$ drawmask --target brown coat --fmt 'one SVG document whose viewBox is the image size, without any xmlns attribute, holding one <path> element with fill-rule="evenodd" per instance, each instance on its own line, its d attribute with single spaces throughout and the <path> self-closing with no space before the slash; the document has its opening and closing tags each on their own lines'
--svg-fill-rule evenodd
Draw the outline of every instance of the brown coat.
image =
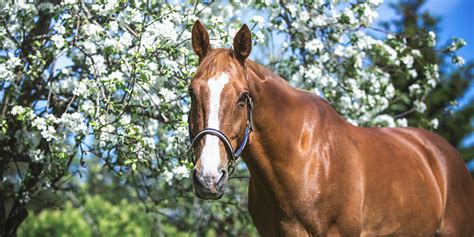
<svg viewBox="0 0 474 237">
<path fill-rule="evenodd" d="M 219 106 L 219 130 L 228 136 L 232 146 L 236 147 L 243 135 L 248 111 L 241 106 L 240 95 L 249 93 L 254 103 L 254 131 L 251 135 L 250 143 L 243 152 L 243 158 L 251 173 L 249 188 L 249 211 L 261 236 L 372 236 L 387 235 L 410 236 L 474 236 L 474 184 L 459 154 L 446 140 L 426 130 L 413 128 L 366 128 L 354 126 L 347 122 L 324 100 L 314 94 L 294 88 L 270 70 L 247 59 L 251 49 L 250 31 L 245 25 L 237 34 L 234 40 L 234 49 L 211 49 L 207 32 L 198 21 L 193 28 L 193 48 L 200 58 L 200 66 L 190 86 L 192 101 L 190 116 L 190 133 L 195 133 L 207 127 L 210 111 L 208 82 L 224 72 L 231 79 L 222 88 Z M 226 170 L 228 163 L 225 148 L 220 144 L 219 158 L 220 169 L 210 178 L 203 170 L 204 165 L 199 159 L 194 170 L 194 181 L 196 193 L 201 197 L 218 198 L 223 195 L 227 178 Z M 205 140 L 195 147 L 196 157 L 201 156 Z"/>
</svg>

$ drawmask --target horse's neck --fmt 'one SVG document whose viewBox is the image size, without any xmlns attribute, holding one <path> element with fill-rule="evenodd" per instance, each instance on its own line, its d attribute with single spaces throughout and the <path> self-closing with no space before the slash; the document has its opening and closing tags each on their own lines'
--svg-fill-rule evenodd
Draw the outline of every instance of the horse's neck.
<svg viewBox="0 0 474 237">
<path fill-rule="evenodd" d="M 294 96 L 290 95 L 290 94 L 294 93 L 294 89 L 289 86 L 288 83 L 268 69 L 251 61 L 247 65 L 247 76 L 250 92 L 254 102 L 254 121 L 257 132 L 264 133 L 271 131 L 278 132 L 276 131 L 282 129 L 279 119 L 289 113 L 288 109 L 290 108 L 289 104 Z M 271 124 L 267 122 L 272 122 Z"/>
<path fill-rule="evenodd" d="M 291 87 L 288 83 L 268 69 L 251 62 L 247 66 L 247 73 L 251 96 L 254 100 L 254 132 L 250 139 L 250 144 L 243 154 L 244 159 L 251 173 L 252 179 L 260 188 L 262 192 L 267 193 L 267 199 L 273 199 L 282 206 L 287 192 L 293 191 L 301 187 L 295 187 L 291 182 L 287 182 L 287 177 L 294 176 L 295 172 L 305 173 L 301 168 L 307 166 L 307 162 L 318 162 L 319 157 L 312 159 L 297 156 L 303 154 L 302 150 L 313 149 L 323 149 L 327 140 L 335 137 L 331 129 L 335 127 L 344 128 L 347 124 L 327 102 L 310 94 Z M 325 166 L 316 164 L 316 169 L 320 169 L 321 174 L 327 172 Z"/>
<path fill-rule="evenodd" d="M 292 146 L 299 139 L 298 135 L 299 131 L 292 131 L 294 127 L 303 122 L 298 120 L 304 120 L 303 116 L 295 116 L 295 105 L 298 105 L 298 91 L 290 86 L 280 77 L 264 67 L 252 62 L 247 63 L 247 76 L 251 95 L 254 101 L 254 132 L 251 136 L 250 140 L 250 144 L 243 154 L 244 159 L 251 173 L 253 182 L 257 182 L 263 190 L 260 191 L 266 192 L 268 198 L 272 198 L 281 199 L 277 196 L 283 195 L 280 191 L 284 189 L 278 181 L 280 179 L 275 172 L 280 170 L 275 166 L 278 162 L 281 166 L 285 162 L 291 162 L 291 157 L 285 157 L 287 150 L 282 150 L 282 146 Z"/>
<path fill-rule="evenodd" d="M 247 66 L 247 76 L 251 97 L 252 95 L 255 105 L 255 111 L 264 111 L 266 115 L 272 114 L 275 115 L 282 115 L 281 113 L 285 112 L 286 106 L 294 96 L 296 89 L 292 88 L 285 80 L 270 70 L 252 61 L 248 61 Z M 268 125 L 263 128 L 270 128 Z M 257 113 L 256 116 L 263 115 Z"/>
</svg>

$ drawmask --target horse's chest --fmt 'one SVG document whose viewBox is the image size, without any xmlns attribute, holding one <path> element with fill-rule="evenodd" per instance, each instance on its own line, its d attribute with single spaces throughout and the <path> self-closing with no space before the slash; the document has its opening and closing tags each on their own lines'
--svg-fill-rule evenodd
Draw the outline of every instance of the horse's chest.
<svg viewBox="0 0 474 237">
<path fill-rule="evenodd" d="M 254 223 L 262 236 L 316 236 L 322 233 L 328 234 L 345 233 L 338 226 L 335 220 L 334 214 L 335 206 L 314 197 L 307 200 L 287 200 L 283 203 L 281 202 L 277 203 L 269 199 L 265 199 L 263 194 L 250 188 L 249 197 L 249 210 Z"/>
</svg>

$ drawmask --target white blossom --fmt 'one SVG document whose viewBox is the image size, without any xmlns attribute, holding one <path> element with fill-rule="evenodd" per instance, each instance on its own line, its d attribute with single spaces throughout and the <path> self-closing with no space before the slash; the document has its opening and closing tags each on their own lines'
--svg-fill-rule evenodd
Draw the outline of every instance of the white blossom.
<svg viewBox="0 0 474 237">
<path fill-rule="evenodd" d="M 167 88 L 161 88 L 159 92 L 159 94 L 163 96 L 165 101 L 171 102 L 171 101 L 175 100 L 177 96 L 174 92 Z"/>
<path fill-rule="evenodd" d="M 436 35 L 433 31 L 429 31 L 428 34 L 428 46 L 430 47 L 434 47 L 436 44 Z"/>
<path fill-rule="evenodd" d="M 396 127 L 396 125 L 395 121 L 392 116 L 386 114 L 382 114 L 374 118 L 374 122 L 380 124 L 384 126 L 391 127 Z"/>
<path fill-rule="evenodd" d="M 103 30 L 102 26 L 98 25 L 94 23 L 90 23 L 92 24 L 88 24 L 84 26 L 84 31 L 85 35 L 90 36 L 95 36 L 100 33 L 104 31 Z"/>
<path fill-rule="evenodd" d="M 73 94 L 77 96 L 82 96 L 87 97 L 89 94 L 87 83 L 87 81 L 86 80 L 82 80 L 78 83 L 77 83 L 73 91 Z"/>
<path fill-rule="evenodd" d="M 354 15 L 354 13 L 351 9 L 347 8 L 346 7 L 343 11 L 343 17 L 344 15 L 347 19 L 349 23 L 349 25 L 352 25 L 356 23 L 356 19 Z"/>
<path fill-rule="evenodd" d="M 414 61 L 413 57 L 409 55 L 405 55 L 407 56 L 402 57 L 401 61 L 408 67 L 406 68 L 412 68 Z"/>
<path fill-rule="evenodd" d="M 23 114 L 26 110 L 25 108 L 21 106 L 16 105 L 12 108 L 11 113 L 11 114 L 17 116 L 15 115 Z"/>
<path fill-rule="evenodd" d="M 44 151 L 43 151 L 39 149 L 32 149 L 34 150 L 29 150 L 29 156 L 32 157 L 34 162 L 42 162 L 44 159 L 45 158 Z"/>
<path fill-rule="evenodd" d="M 319 52 L 324 48 L 324 44 L 318 39 L 313 39 L 306 44 L 306 48 L 310 51 L 314 53 Z"/>
<path fill-rule="evenodd" d="M 460 56 L 457 56 L 453 57 L 453 63 L 454 63 L 459 66 L 463 66 L 465 64 L 465 60 L 461 57 Z"/>
<path fill-rule="evenodd" d="M 376 10 L 372 8 L 367 5 L 366 4 L 364 8 L 363 6 L 363 17 L 362 19 L 364 24 L 366 25 L 370 25 L 378 16 L 378 14 Z"/>
<path fill-rule="evenodd" d="M 87 131 L 87 127 L 84 120 L 85 120 L 81 113 L 75 112 L 73 113 L 65 113 L 59 118 L 57 122 L 63 127 L 67 129 L 67 131 L 69 131 L 77 135 L 85 135 Z"/>
<path fill-rule="evenodd" d="M 425 112 L 427 108 L 425 103 L 421 101 L 418 100 L 414 102 L 415 106 L 418 112 L 419 111 L 421 113 Z"/>
<path fill-rule="evenodd" d="M 414 56 L 420 58 L 418 57 L 422 57 L 422 55 L 420 51 L 421 50 L 416 49 L 412 49 L 414 50 L 411 50 L 411 54 Z"/>
<path fill-rule="evenodd" d="M 157 22 L 151 25 L 149 30 L 153 32 L 154 35 L 161 38 L 166 40 L 170 40 L 172 42 L 176 42 L 178 35 L 176 31 L 176 27 L 171 21 L 167 20 L 163 20 L 162 22 Z"/>
<path fill-rule="evenodd" d="M 256 40 L 256 42 L 259 43 L 264 43 L 265 41 L 265 35 L 260 31 L 259 31 L 255 34 Z"/>
<path fill-rule="evenodd" d="M 251 20 L 259 27 L 262 28 L 264 25 L 265 21 L 263 17 L 259 15 L 254 15 L 256 16 L 253 16 Z"/>
<path fill-rule="evenodd" d="M 427 84 L 431 86 L 431 88 L 435 88 L 437 84 L 437 81 L 433 79 L 429 79 L 427 82 Z"/>
<path fill-rule="evenodd" d="M 439 125 L 439 121 L 436 117 L 435 119 L 431 120 L 431 124 L 434 129 L 437 129 Z"/>
<path fill-rule="evenodd" d="M 374 5 L 379 5 L 384 1 L 382 0 L 369 0 L 368 2 Z"/>
<path fill-rule="evenodd" d="M 417 95 L 421 93 L 422 92 L 421 87 L 419 84 L 413 84 L 409 86 L 409 91 L 410 95 Z"/>
<path fill-rule="evenodd" d="M 401 118 L 399 119 L 398 119 L 395 121 L 397 126 L 402 127 L 407 127 L 408 125 L 408 120 L 405 118 Z"/>
</svg>

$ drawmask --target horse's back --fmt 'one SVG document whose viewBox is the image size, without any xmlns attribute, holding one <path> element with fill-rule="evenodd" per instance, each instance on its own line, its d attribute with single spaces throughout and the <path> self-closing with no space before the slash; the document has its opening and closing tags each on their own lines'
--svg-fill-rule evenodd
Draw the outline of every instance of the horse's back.
<svg viewBox="0 0 474 237">
<path fill-rule="evenodd" d="M 332 107 L 319 97 L 302 93 L 306 99 L 313 101 L 319 109 L 326 109 L 323 113 L 325 118 L 336 124 L 336 133 L 344 136 L 337 135 L 342 142 L 338 143 L 347 146 L 343 148 L 346 157 L 357 158 L 349 162 L 351 167 L 362 167 L 365 177 L 352 177 L 358 179 L 363 191 L 360 206 L 362 211 L 361 224 L 363 230 L 368 230 L 364 234 L 372 235 L 377 234 L 412 234 L 432 236 L 436 233 L 451 236 L 474 236 L 474 183 L 458 151 L 443 138 L 432 132 L 423 129 L 413 128 L 375 128 L 351 127 L 344 126 L 345 122 L 341 122 L 337 113 L 331 113 Z"/>
<path fill-rule="evenodd" d="M 364 180 L 365 194 L 363 206 L 367 230 L 374 230 L 378 233 L 385 231 L 385 234 L 396 233 L 403 224 L 408 232 L 417 233 L 424 231 L 431 236 L 436 229 L 441 234 L 461 236 L 472 236 L 474 232 L 474 185 L 470 175 L 459 153 L 443 138 L 433 133 L 422 129 L 408 128 L 359 128 L 358 132 L 363 141 L 360 145 L 361 153 L 367 156 L 362 158 L 365 162 L 365 172 L 366 176 Z M 378 226 L 385 226 L 382 231 Z"/>
</svg>

